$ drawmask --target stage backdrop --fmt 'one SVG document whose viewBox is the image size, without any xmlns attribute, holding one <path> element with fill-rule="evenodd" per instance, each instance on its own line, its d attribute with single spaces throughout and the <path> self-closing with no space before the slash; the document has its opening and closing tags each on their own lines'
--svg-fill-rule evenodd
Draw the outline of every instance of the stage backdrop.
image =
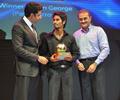
<svg viewBox="0 0 120 100">
<path fill-rule="evenodd" d="M 43 6 L 42 20 L 38 23 L 38 27 L 37 28 L 39 32 L 39 34 L 42 32 L 47 32 L 52 31 L 52 25 L 51 16 L 54 11 L 63 11 L 67 13 L 68 17 L 68 21 L 66 29 L 71 35 L 76 29 L 80 28 L 79 27 L 79 23 L 78 23 L 76 15 L 77 15 L 77 11 L 82 8 L 89 9 L 94 16 L 94 22 L 96 25 L 100 25 L 107 27 L 114 29 L 112 30 L 120 29 L 120 8 L 120 1 L 118 0 L 0 0 L 0 29 L 4 30 L 7 33 L 6 38 L 7 39 L 11 39 L 11 30 L 13 25 L 18 19 L 24 15 L 24 7 L 27 2 L 32 1 L 40 2 L 44 5 Z"/>
</svg>

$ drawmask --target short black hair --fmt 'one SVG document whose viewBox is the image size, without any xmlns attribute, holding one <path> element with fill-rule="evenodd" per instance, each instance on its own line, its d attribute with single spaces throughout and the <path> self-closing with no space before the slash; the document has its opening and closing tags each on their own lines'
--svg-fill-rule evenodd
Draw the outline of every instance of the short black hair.
<svg viewBox="0 0 120 100">
<path fill-rule="evenodd" d="M 66 26 L 67 20 L 67 16 L 65 12 L 57 11 L 58 12 L 54 12 L 52 16 L 52 18 L 56 15 L 60 17 L 62 20 L 63 21 L 65 21 L 64 28 Z"/>
<path fill-rule="evenodd" d="M 82 13 L 86 12 L 86 14 L 87 12 L 90 17 L 91 15 L 90 11 L 86 10 L 88 9 L 82 9 L 78 11 L 77 16 L 79 19 L 79 14 Z"/>
<path fill-rule="evenodd" d="M 24 9 L 25 16 L 28 17 L 29 17 L 31 13 L 35 14 L 42 10 L 42 5 L 40 3 L 34 2 L 31 2 L 27 3 Z"/>
</svg>

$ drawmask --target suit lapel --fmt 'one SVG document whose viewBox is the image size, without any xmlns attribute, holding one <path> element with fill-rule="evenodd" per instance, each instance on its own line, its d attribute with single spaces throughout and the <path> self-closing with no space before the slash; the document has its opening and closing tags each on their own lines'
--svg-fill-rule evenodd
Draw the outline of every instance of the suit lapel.
<svg viewBox="0 0 120 100">
<path fill-rule="evenodd" d="M 28 34 L 31 39 L 32 37 L 32 41 L 33 39 L 35 43 L 38 44 L 37 40 L 36 39 L 35 33 L 33 33 L 31 29 L 29 27 L 24 21 L 22 18 L 21 21 L 27 34 Z"/>
</svg>

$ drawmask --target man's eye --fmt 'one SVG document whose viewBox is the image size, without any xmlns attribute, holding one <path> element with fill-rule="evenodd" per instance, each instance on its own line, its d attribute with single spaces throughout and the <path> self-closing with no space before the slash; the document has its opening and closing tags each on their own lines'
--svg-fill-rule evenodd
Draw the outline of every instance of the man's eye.
<svg viewBox="0 0 120 100">
<path fill-rule="evenodd" d="M 85 19 L 80 18 L 79 20 L 81 21 Z"/>
<path fill-rule="evenodd" d="M 56 19 L 56 21 L 59 21 L 59 19 Z"/>
<path fill-rule="evenodd" d="M 87 18 L 81 18 L 78 20 L 82 21 L 87 20 Z"/>
</svg>

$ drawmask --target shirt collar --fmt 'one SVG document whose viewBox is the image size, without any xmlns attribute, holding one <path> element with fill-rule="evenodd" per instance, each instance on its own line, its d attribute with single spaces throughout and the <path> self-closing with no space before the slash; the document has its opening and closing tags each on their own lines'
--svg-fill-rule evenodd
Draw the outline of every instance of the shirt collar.
<svg viewBox="0 0 120 100">
<path fill-rule="evenodd" d="M 23 19 L 28 26 L 31 27 L 32 23 L 25 15 L 23 18 Z"/>
<path fill-rule="evenodd" d="M 92 25 L 90 24 L 87 30 L 85 30 L 81 28 L 81 31 L 84 33 L 88 33 Z"/>
<path fill-rule="evenodd" d="M 54 30 L 49 34 L 52 36 L 54 36 Z M 68 35 L 68 34 L 64 29 L 64 35 L 62 36 Z"/>
</svg>

